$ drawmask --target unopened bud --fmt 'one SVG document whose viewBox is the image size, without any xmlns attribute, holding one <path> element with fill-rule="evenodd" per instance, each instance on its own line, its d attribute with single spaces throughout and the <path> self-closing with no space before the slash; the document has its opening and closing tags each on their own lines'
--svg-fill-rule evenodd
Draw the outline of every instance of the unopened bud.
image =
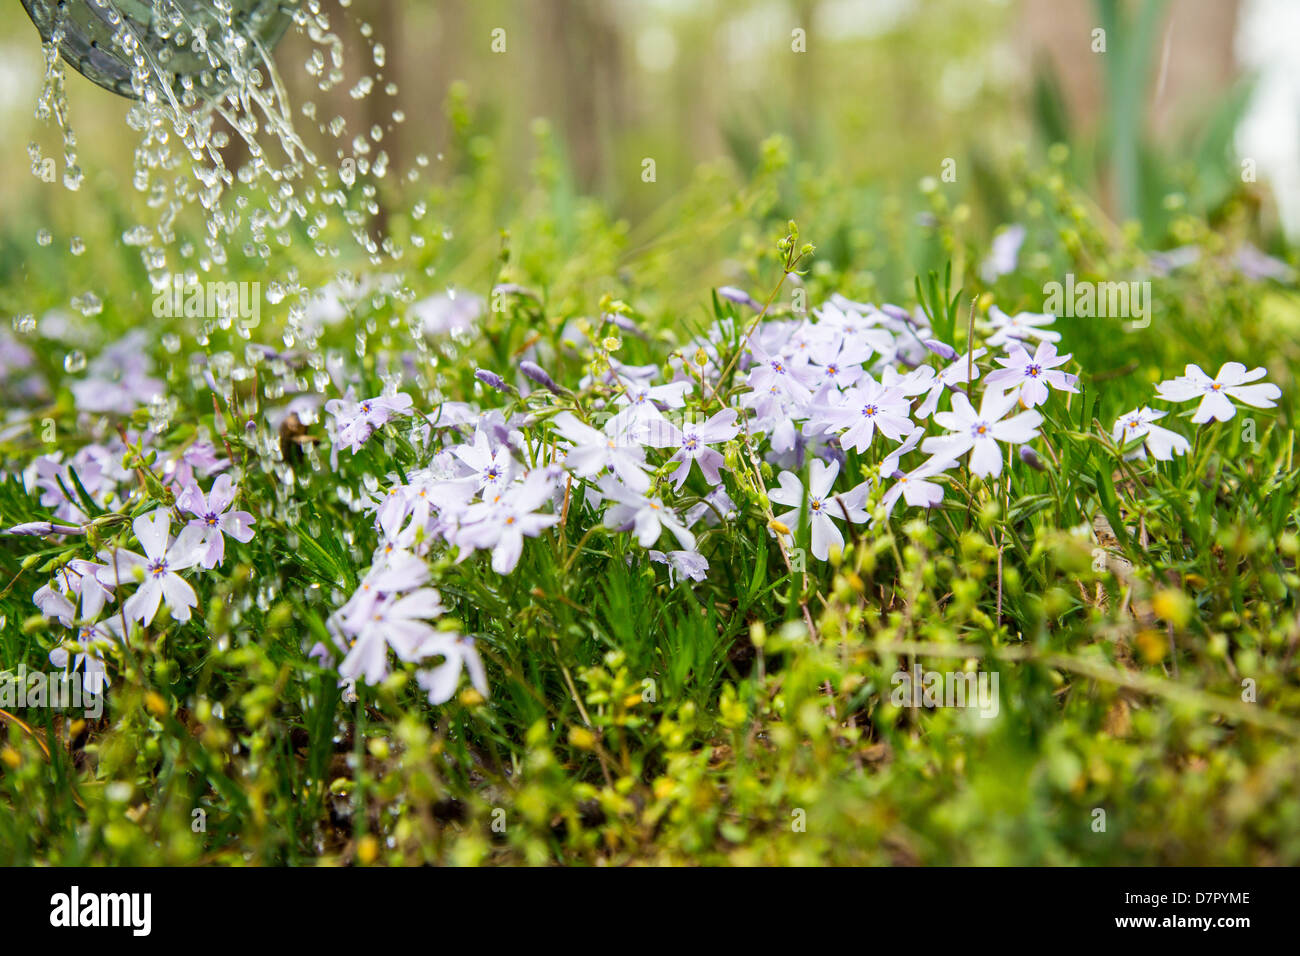
<svg viewBox="0 0 1300 956">
<path fill-rule="evenodd" d="M 1018 452 L 1020 460 L 1027 465 L 1035 470 L 1040 471 L 1045 470 L 1045 464 L 1035 451 L 1030 447 L 1026 445 L 1021 445 Z"/>
</svg>

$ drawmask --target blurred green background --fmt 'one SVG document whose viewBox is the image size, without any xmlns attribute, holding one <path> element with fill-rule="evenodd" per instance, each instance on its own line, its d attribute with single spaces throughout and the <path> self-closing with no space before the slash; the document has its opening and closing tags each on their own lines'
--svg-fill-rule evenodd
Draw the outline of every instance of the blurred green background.
<svg viewBox="0 0 1300 956">
<path fill-rule="evenodd" d="M 1285 159 L 1295 151 L 1295 98 L 1286 117 L 1285 93 L 1296 84 L 1267 38 L 1294 16 L 1285 0 L 801 0 L 479 0 L 468 2 L 330 0 L 322 5 L 347 50 L 347 73 L 381 72 L 375 92 L 360 101 L 349 98 L 350 81 L 323 95 L 303 68 L 312 46 L 292 31 L 276 51 L 294 108 L 313 99 L 321 116 L 345 116 L 349 138 L 378 124 L 396 170 L 410 169 L 418 155 L 446 154 L 439 174 L 451 177 L 481 150 L 499 154 L 506 201 L 533 163 L 535 120 L 552 122 L 573 190 L 601 198 L 634 223 L 650 218 L 692 179 L 699 163 L 726 163 L 747 176 L 761 161 L 760 143 L 773 133 L 786 135 L 795 159 L 885 194 L 911 188 L 921 175 L 939 175 L 945 158 L 955 159 L 958 182 L 974 185 L 984 167 L 998 167 L 1014 149 L 1064 141 L 1075 146 L 1077 168 L 1115 218 L 1138 217 L 1155 229 L 1167 189 L 1195 183 L 1212 204 L 1241 178 L 1233 144 L 1253 103 L 1257 128 L 1271 129 L 1273 143 L 1253 141 L 1263 179 L 1295 181 Z M 6 148 L 0 153 L 5 231 L 33 234 L 38 220 L 89 216 L 102 193 L 129 189 L 134 134 L 124 124 L 127 103 L 70 74 L 71 115 L 91 188 L 74 197 L 27 174 L 26 144 L 35 140 L 47 154 L 59 155 L 58 136 L 32 117 L 43 69 L 37 34 L 17 2 L 0 12 L 0 123 Z M 365 30 L 385 46 L 385 64 L 376 72 L 362 39 Z M 449 96 L 474 116 L 471 130 L 458 129 Z M 1268 88 L 1252 98 L 1250 81 L 1264 72 Z M 643 160 L 655 161 L 656 183 L 643 182 Z"/>
<path fill-rule="evenodd" d="M 1023 290 L 1005 307 L 1042 309 L 1042 280 L 1098 267 L 1088 245 L 1118 254 L 1112 268 L 1145 275 L 1148 253 L 1197 243 L 1226 261 L 1248 242 L 1294 265 L 1286 238 L 1300 232 L 1300 70 L 1285 40 L 1300 30 L 1300 5 L 1287 0 L 534 0 L 431 3 L 321 0 L 342 49 L 342 82 L 322 93 L 306 66 L 316 47 L 301 30 L 291 30 L 274 53 L 301 132 L 329 168 L 352 156 L 388 154 L 389 174 L 359 179 L 348 200 L 376 241 L 392 235 L 401 255 L 365 255 L 336 221 L 328 238 L 340 255 L 313 258 L 296 242 L 271 265 L 231 252 L 229 268 L 241 279 L 299 277 L 304 289 L 323 287 L 340 270 L 399 273 L 407 301 L 456 285 L 486 297 L 497 281 L 544 288 L 556 314 L 590 313 L 605 294 L 629 299 L 661 321 L 700 315 L 706 288 L 724 284 L 763 289 L 761 257 L 773 230 L 795 217 L 818 248 L 810 290 L 905 302 L 914 296 L 914 277 L 953 264 L 954 288 L 971 284 L 997 230 L 1015 222 L 1029 229 L 1019 260 Z M 76 193 L 32 175 L 29 150 L 60 157 L 60 132 L 33 117 L 44 69 L 36 31 L 15 2 L 3 9 L 0 178 L 0 314 L 41 316 L 92 290 L 106 307 L 92 319 L 100 329 L 132 325 L 152 295 L 139 254 L 121 235 L 152 215 L 131 181 L 137 134 L 125 123 L 129 103 L 68 71 L 69 112 L 86 184 Z M 233 135 L 223 159 L 234 170 L 247 160 L 247 148 Z M 345 125 L 336 139 L 319 132 L 336 117 Z M 367 75 L 374 81 L 368 96 L 352 95 Z M 270 314 L 272 328 L 290 307 L 287 300 Z M 181 230 L 202 237 L 197 217 Z M 1188 335 L 1197 360 L 1204 341 Z"/>
</svg>

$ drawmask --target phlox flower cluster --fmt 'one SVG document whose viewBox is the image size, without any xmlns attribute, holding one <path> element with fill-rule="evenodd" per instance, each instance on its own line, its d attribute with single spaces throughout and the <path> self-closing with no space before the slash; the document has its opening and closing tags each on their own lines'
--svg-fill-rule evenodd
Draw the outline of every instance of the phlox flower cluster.
<svg viewBox="0 0 1300 956">
<path fill-rule="evenodd" d="M 832 296 L 809 314 L 771 315 L 742 289 L 719 289 L 726 314 L 656 366 L 621 363 L 618 338 L 588 342 L 583 373 L 573 382 L 544 368 L 542 354 L 533 349 L 511 370 L 476 370 L 478 404 L 441 400 L 425 403 L 399 387 L 403 373 L 385 373 L 383 394 L 361 399 L 341 363 L 327 366 L 338 396 L 323 403 L 331 470 L 341 472 L 341 457 L 361 455 L 376 434 L 402 428 L 419 461 L 368 490 L 361 506 L 370 514 L 377 544 L 358 587 L 327 618 L 329 637 L 310 651 L 348 689 L 385 680 L 395 660 L 414 666 L 418 683 L 434 705 L 452 699 L 464 674 L 482 696 L 489 694 L 479 635 L 464 634 L 433 575 L 475 559 L 479 573 L 522 574 L 553 543 L 529 543 L 572 521 L 583 535 L 599 529 L 663 568 L 669 587 L 690 587 L 709 578 L 710 564 L 740 522 L 757 520 L 776 540 L 791 569 L 803 543 L 820 562 L 901 510 L 934 509 L 972 476 L 1005 484 L 1018 464 L 1044 468 L 1035 444 L 1055 459 L 1045 425 L 1079 385 L 1052 315 L 989 308 L 974 340 L 959 347 L 936 336 L 924 312 Z M 227 458 L 202 438 L 175 452 L 158 450 L 157 468 L 176 505 L 135 516 L 130 525 L 137 547 L 111 546 L 64 564 L 32 598 L 43 614 L 71 631 L 50 660 L 82 671 L 87 689 L 100 690 L 109 679 L 103 650 L 166 612 L 176 623 L 189 621 L 198 602 L 191 578 L 222 566 L 231 542 L 252 540 L 254 516 L 234 506 L 240 495 Z M 10 534 L 86 536 L 102 515 L 139 512 L 129 449 L 157 445 L 151 433 L 125 431 L 73 453 L 41 455 L 21 475 L 51 518 L 6 529 Z M 1212 378 L 1195 365 L 1155 388 L 1158 400 L 1194 404 L 1193 425 L 1231 420 L 1239 405 L 1271 409 L 1281 394 L 1260 369 L 1229 362 Z M 107 351 L 78 385 L 87 410 L 121 412 L 158 399 L 161 387 L 131 341 Z M 1111 436 L 1128 457 L 1168 461 L 1190 450 L 1188 438 L 1162 423 L 1168 412 L 1143 406 L 1118 417 Z M 313 413 L 321 403 L 300 395 L 281 415 Z M 639 334 L 630 317 L 609 319 L 619 334 Z M 583 349 L 582 334 L 566 329 L 564 343 Z"/>
<path fill-rule="evenodd" d="M 1043 438 L 1044 408 L 1079 389 L 1050 314 L 990 312 L 979 340 L 964 353 L 935 337 L 923 313 L 833 296 L 810 315 L 745 321 L 731 314 L 673 353 L 665 366 L 623 364 L 608 354 L 570 389 L 530 359 L 520 363 L 514 378 L 486 368 L 475 373 L 486 395 L 502 395 L 502 407 L 481 409 L 446 402 L 425 432 L 428 463 L 391 480 L 372 500 L 379 547 L 361 586 L 330 620 L 345 682 L 383 680 L 392 658 L 408 662 L 439 658 L 438 681 L 424 668 L 416 672 L 435 704 L 450 697 L 462 666 L 482 693 L 487 693 L 473 639 L 435 624 L 446 610 L 427 581 L 427 560 L 436 552 L 458 564 L 481 552 L 496 575 L 516 574 L 532 540 L 588 508 L 608 532 L 645 551 L 648 561 L 664 565 L 671 587 L 708 579 L 711 528 L 762 508 L 766 526 L 788 552 L 805 526 L 812 557 L 824 561 L 845 545 L 845 534 L 904 509 L 938 508 L 953 483 L 971 475 L 1002 481 L 1016 460 L 1043 467 L 1031 445 Z M 1232 415 L 1231 399 L 1261 406 L 1277 396 L 1274 385 L 1248 385 L 1263 374 L 1230 364 L 1213 383 L 1191 365 L 1187 376 L 1161 386 L 1161 397 L 1204 397 L 1194 422 Z M 330 406 L 336 440 L 355 451 L 384 419 L 409 413 L 414 401 L 402 392 L 360 403 L 351 394 Z M 1186 450 L 1186 439 L 1153 423 L 1162 413 L 1143 408 L 1119 421 L 1115 438 L 1144 436 L 1155 458 Z M 722 299 L 759 311 L 752 297 L 728 289 Z"/>
<path fill-rule="evenodd" d="M 177 496 L 174 512 L 162 507 L 136 517 L 130 524 L 138 549 L 105 545 L 93 560 L 76 557 L 55 571 L 52 578 L 34 592 L 33 599 L 41 613 L 71 632 L 48 656 L 54 666 L 81 672 L 85 691 L 100 694 L 110 682 L 104 658 L 106 648 L 122 641 L 132 626 L 151 627 L 164 607 L 173 621 L 188 622 L 199 600 L 188 578 L 196 569 L 211 570 L 225 562 L 227 537 L 246 544 L 253 538 L 254 516 L 233 506 L 238 492 L 230 475 L 219 474 L 205 494 L 195 477 L 195 469 L 222 468 L 226 462 L 215 459 L 210 449 L 199 448 L 186 462 L 184 455 L 172 463 L 168 483 Z M 84 510 L 83 494 L 101 507 L 129 507 L 129 496 L 123 486 L 130 475 L 120 468 L 121 452 L 97 444 L 82 448 L 66 465 L 50 455 L 36 461 L 31 472 L 43 502 L 64 524 L 40 522 L 8 529 L 9 533 L 80 535 L 91 520 Z"/>
</svg>

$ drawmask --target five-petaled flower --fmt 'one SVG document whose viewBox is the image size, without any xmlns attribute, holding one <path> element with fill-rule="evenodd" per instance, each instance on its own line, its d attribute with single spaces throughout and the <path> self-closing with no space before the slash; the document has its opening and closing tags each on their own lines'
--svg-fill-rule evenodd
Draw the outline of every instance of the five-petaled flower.
<svg viewBox="0 0 1300 956">
<path fill-rule="evenodd" d="M 107 566 L 98 572 L 99 580 L 107 586 L 136 582 L 140 586 L 123 604 L 123 611 L 129 620 L 138 620 L 147 627 L 151 623 L 161 603 L 165 603 L 175 620 L 182 622 L 190 620 L 191 610 L 198 602 L 194 588 L 177 573 L 196 564 L 199 557 L 199 544 L 204 532 L 195 525 L 186 526 L 175 539 L 169 541 L 170 517 L 165 509 L 161 508 L 149 514 L 136 517 L 132 527 L 145 555 L 120 549 L 101 552 L 100 556 Z"/>
<path fill-rule="evenodd" d="M 50 651 L 48 657 L 53 667 L 74 672 L 81 670 L 83 690 L 87 693 L 96 695 L 103 692 L 110 682 L 102 652 L 105 646 L 121 642 L 123 627 L 120 615 L 113 615 L 98 623 L 79 625 L 71 638 L 62 642 Z M 70 643 L 79 648 L 74 655 L 70 654 Z"/>
<path fill-rule="evenodd" d="M 356 400 L 354 389 L 350 387 L 344 397 L 326 402 L 325 409 L 333 418 L 333 433 L 337 447 L 347 447 L 355 454 L 376 430 L 395 416 L 408 414 L 413 403 L 411 396 L 405 393 Z"/>
<path fill-rule="evenodd" d="M 458 543 L 470 549 L 492 549 L 492 568 L 499 574 L 507 574 L 514 570 L 522 553 L 524 536 L 535 537 L 559 521 L 559 515 L 536 512 L 552 496 L 553 484 L 545 474 L 534 471 L 525 479 L 483 501 L 466 506 L 461 517 L 461 525 L 456 537 Z M 470 552 L 466 549 L 461 555 L 462 560 Z"/>
<path fill-rule="evenodd" d="M 665 528 L 675 536 L 684 550 L 694 550 L 696 537 L 659 498 L 652 498 L 623 486 L 611 478 L 607 477 L 599 483 L 600 490 L 614 502 L 605 513 L 604 524 L 613 530 L 634 530 L 640 545 L 648 550 L 656 543 Z"/>
<path fill-rule="evenodd" d="M 1055 345 L 1048 341 L 1041 341 L 1032 357 L 1018 343 L 1011 345 L 1008 356 L 995 359 L 1003 368 L 992 372 L 987 376 L 986 387 L 1017 391 L 1021 403 L 1028 409 L 1046 402 L 1049 394 L 1048 386 L 1061 391 L 1076 392 L 1077 375 L 1061 371 L 1057 368 L 1070 359 L 1072 355 L 1058 355 Z"/>
<path fill-rule="evenodd" d="M 439 664 L 419 670 L 416 675 L 417 683 L 426 691 L 429 702 L 435 706 L 444 703 L 452 697 L 459 682 L 462 669 L 468 672 L 472 686 L 485 698 L 489 695 L 486 674 L 473 637 L 445 632 L 439 632 L 429 637 L 419 648 L 417 653 L 421 659 L 441 656 L 444 660 Z"/>
<path fill-rule="evenodd" d="M 1265 376 L 1266 370 L 1262 367 L 1249 370 L 1240 362 L 1228 362 L 1221 366 L 1217 375 L 1212 379 L 1196 364 L 1187 365 L 1183 376 L 1162 382 L 1156 386 L 1159 396 L 1166 401 L 1183 402 L 1201 399 L 1192 419 L 1193 423 L 1200 424 L 1213 420 L 1226 421 L 1234 417 L 1237 411 L 1230 398 L 1251 406 L 1261 408 L 1273 408 L 1282 391 L 1272 383 L 1247 384 Z"/>
<path fill-rule="evenodd" d="M 444 611 L 439 592 L 432 588 L 421 588 L 401 597 L 387 597 L 344 622 L 344 628 L 352 637 L 348 653 L 339 667 L 339 675 L 346 679 L 361 679 L 373 685 L 384 679 L 388 672 L 387 650 L 390 646 L 401 660 L 416 661 L 422 656 L 419 651 L 423 644 L 436 633 L 429 621 L 440 616 Z"/>
<path fill-rule="evenodd" d="M 916 426 L 908 416 L 910 405 L 901 388 L 884 386 L 867 375 L 861 382 L 844 393 L 841 402 L 835 405 L 817 406 L 810 421 L 810 430 L 837 431 L 844 428 L 839 441 L 844 448 L 862 452 L 869 446 L 876 429 L 895 441 L 900 441 L 915 430 Z"/>
<path fill-rule="evenodd" d="M 1144 406 L 1118 417 L 1112 430 L 1112 438 L 1122 447 L 1140 438 L 1144 440 L 1142 445 L 1125 457 L 1130 458 L 1145 458 L 1148 450 L 1156 460 L 1169 461 L 1176 455 L 1186 454 L 1191 445 L 1186 438 L 1173 431 L 1154 424 L 1155 421 L 1165 416 L 1166 412 L 1153 410 Z"/>
<path fill-rule="evenodd" d="M 1061 334 L 1045 327 L 1054 324 L 1056 317 L 1049 313 L 1036 313 L 1022 312 L 1010 316 L 995 305 L 991 305 L 988 314 L 994 331 L 987 339 L 988 346 L 996 348 L 1004 346 L 1013 341 L 1033 339 L 1049 342 L 1058 342 L 1061 338 Z"/>
<path fill-rule="evenodd" d="M 736 423 L 738 414 L 735 409 L 727 408 L 717 413 L 706 421 L 698 423 L 685 423 L 680 427 L 665 419 L 644 425 L 644 442 L 651 447 L 666 447 L 678 449 L 668 461 L 680 463 L 672 473 L 675 487 L 680 488 L 689 475 L 692 461 L 697 462 L 709 486 L 716 486 L 720 480 L 719 470 L 724 463 L 724 455 L 707 446 L 730 440 L 738 433 L 739 427 Z"/>
<path fill-rule="evenodd" d="M 861 507 L 865 498 L 866 484 L 860 485 L 841 495 L 832 495 L 832 489 L 839 470 L 839 464 L 833 461 L 829 466 L 818 458 L 811 461 L 808 485 L 806 491 L 800 477 L 786 470 L 778 476 L 779 487 L 768 492 L 768 496 L 772 502 L 788 506 L 791 510 L 775 517 L 778 522 L 792 530 L 798 526 L 801 509 L 806 505 L 810 526 L 812 555 L 820 560 L 826 560 L 832 546 L 842 549 L 845 540 L 833 521 L 848 519 L 851 523 L 864 523 L 868 517 Z"/>
<path fill-rule="evenodd" d="M 937 455 L 927 460 L 918 467 L 907 473 L 896 472 L 896 481 L 883 496 L 882 503 L 888 513 L 892 513 L 900 496 L 904 499 L 909 506 L 931 508 L 936 506 L 943 500 L 944 494 L 943 485 L 929 480 L 955 467 L 957 463 L 954 459 Z"/>
<path fill-rule="evenodd" d="M 194 481 L 186 485 L 177 502 L 177 508 L 194 516 L 186 528 L 198 528 L 202 532 L 197 563 L 205 569 L 211 569 L 223 563 L 225 551 L 224 542 L 226 534 L 243 543 L 250 541 L 254 534 L 251 526 L 256 522 L 249 512 L 229 510 L 237 493 L 230 475 L 222 474 L 215 479 L 207 497 Z"/>
<path fill-rule="evenodd" d="M 649 490 L 650 480 L 645 470 L 644 451 L 634 442 L 635 434 L 630 430 L 635 420 L 626 413 L 620 413 L 608 422 L 603 432 L 578 420 L 572 413 L 564 412 L 554 418 L 554 425 L 560 434 L 574 443 L 565 456 L 565 464 L 576 475 L 585 478 L 595 477 L 607 468 L 635 491 Z"/>
<path fill-rule="evenodd" d="M 751 349 L 755 363 L 748 375 L 748 383 L 754 391 L 754 397 L 761 398 L 766 392 L 770 398 L 780 402 L 806 402 L 811 396 L 811 386 L 817 380 L 806 367 L 797 367 L 783 355 L 768 352 L 756 343 L 751 343 Z"/>
<path fill-rule="evenodd" d="M 970 466 L 972 473 L 981 476 L 999 475 L 1003 466 L 998 442 L 1022 445 L 1038 435 L 1037 428 L 1043 417 L 1036 411 L 1025 411 L 1009 419 L 1002 420 L 1019 402 L 1016 392 L 1003 393 L 992 389 L 985 389 L 979 411 L 975 410 L 964 394 L 957 392 L 952 393 L 952 411 L 935 413 L 933 421 L 950 431 L 949 435 L 929 437 L 922 444 L 922 452 L 954 459 L 971 450 Z"/>
<path fill-rule="evenodd" d="M 457 446 L 454 450 L 454 455 L 472 469 L 484 494 L 495 494 L 508 485 L 514 470 L 514 462 L 507 445 L 503 442 L 493 449 L 488 436 L 482 428 L 476 430 L 473 443 Z"/>
<path fill-rule="evenodd" d="M 666 553 L 652 549 L 648 551 L 648 558 L 653 562 L 668 565 L 669 584 L 675 587 L 680 577 L 696 581 L 701 581 L 706 578 L 709 565 L 708 559 L 695 550 L 675 550 Z"/>
</svg>

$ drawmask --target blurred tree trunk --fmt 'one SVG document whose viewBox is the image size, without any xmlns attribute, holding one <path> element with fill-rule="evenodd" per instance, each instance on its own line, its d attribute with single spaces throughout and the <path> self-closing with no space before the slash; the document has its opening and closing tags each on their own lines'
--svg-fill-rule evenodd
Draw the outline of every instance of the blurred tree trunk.
<svg viewBox="0 0 1300 956">
<path fill-rule="evenodd" d="M 817 111 L 808 107 L 817 101 L 816 78 L 818 74 L 816 67 L 816 52 L 813 45 L 819 41 L 814 32 L 817 16 L 818 0 L 799 0 L 795 5 L 795 25 L 806 31 L 807 52 L 794 56 L 792 76 L 792 99 L 790 105 L 794 138 L 803 150 L 814 149 L 814 138 L 818 132 L 813 128 Z"/>
<path fill-rule="evenodd" d="M 625 69 L 620 33 L 610 4 L 593 0 L 541 0 L 532 6 L 541 55 L 534 67 L 539 115 L 561 114 L 565 139 L 570 151 L 575 177 L 581 190 L 596 187 L 602 174 L 610 175 L 611 143 L 625 126 Z"/>
<path fill-rule="evenodd" d="M 1163 135 L 1187 108 L 1222 92 L 1236 76 L 1234 45 L 1240 0 L 1174 0 L 1166 13 L 1152 57 L 1148 101 L 1153 131 Z M 1046 53 L 1057 71 L 1074 121 L 1091 130 L 1106 107 L 1103 76 L 1105 54 L 1096 54 L 1091 51 L 1092 30 L 1101 26 L 1093 3 L 1064 3 L 1059 0 L 1023 0 L 1019 42 L 1030 56 Z"/>
<path fill-rule="evenodd" d="M 1109 177 L 1103 182 L 1107 206 L 1118 216 L 1137 217 L 1142 206 L 1139 165 L 1142 142 L 1177 134 L 1179 122 L 1222 94 L 1236 78 L 1235 41 L 1239 0 L 1139 0 L 1133 4 L 1103 0 L 1088 4 L 1062 3 L 1057 0 L 1023 0 L 1021 22 L 1025 28 L 1020 38 L 1031 58 L 1045 55 L 1059 79 L 1071 123 L 1080 132 L 1103 128 L 1111 146 Z M 1102 41 L 1105 50 L 1094 49 Z"/>
</svg>

